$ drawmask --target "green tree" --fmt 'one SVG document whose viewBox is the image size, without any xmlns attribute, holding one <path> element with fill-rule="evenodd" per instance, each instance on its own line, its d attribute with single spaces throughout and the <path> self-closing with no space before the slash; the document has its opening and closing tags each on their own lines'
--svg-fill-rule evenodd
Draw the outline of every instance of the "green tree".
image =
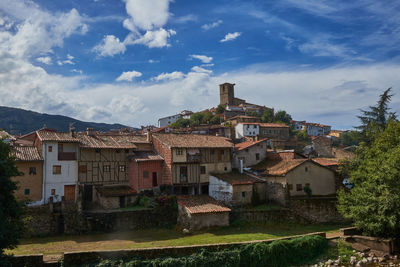
<svg viewBox="0 0 400 267">
<path fill-rule="evenodd" d="M 208 111 L 201 113 L 203 114 L 202 121 L 203 124 L 210 124 L 211 120 L 213 116 L 212 112 Z"/>
<path fill-rule="evenodd" d="M 195 113 L 191 115 L 190 120 L 190 125 L 193 126 L 197 126 L 201 124 L 203 120 L 203 113 L 197 112 L 199 113 Z"/>
<path fill-rule="evenodd" d="M 14 158 L 10 156 L 11 154 L 11 147 L 7 143 L 0 141 L 0 265 L 2 265 L 2 260 L 5 261 L 4 254 L 4 250 L 12 248 L 16 246 L 23 232 L 22 211 L 22 205 L 14 198 L 14 192 L 17 188 L 16 184 L 11 179 L 11 177 L 20 175 L 16 166 Z"/>
<path fill-rule="evenodd" d="M 274 122 L 274 114 L 272 109 L 267 109 L 269 108 L 265 109 L 262 116 L 261 117 L 261 121 L 265 123 L 270 123 Z"/>
<path fill-rule="evenodd" d="M 281 110 L 277 112 L 276 112 L 274 116 L 274 122 L 281 122 L 286 124 L 289 125 L 292 119 L 291 115 L 286 112 L 287 111 Z"/>
<path fill-rule="evenodd" d="M 346 171 L 350 176 L 350 182 L 354 184 L 354 188 L 349 192 L 341 190 L 338 196 L 338 210 L 344 217 L 353 221 L 355 226 L 370 235 L 386 237 L 400 237 L 400 210 L 397 205 L 400 201 L 400 122 L 393 120 L 389 120 L 385 130 L 375 136 L 371 144 L 366 143 L 362 143 L 357 150 L 355 159 L 346 166 Z"/>
<path fill-rule="evenodd" d="M 219 114 L 220 114 L 224 113 L 225 109 L 223 105 L 219 104 L 216 109 L 216 113 Z"/>
<path fill-rule="evenodd" d="M 188 119 L 181 118 L 179 119 L 175 122 L 171 124 L 170 123 L 170 127 L 174 128 L 175 129 L 183 128 L 188 126 L 189 124 L 190 126 L 190 120 Z"/>
<path fill-rule="evenodd" d="M 212 124 L 220 124 L 222 120 L 221 117 L 217 116 L 216 114 L 215 116 L 213 116 L 210 122 Z"/>
<path fill-rule="evenodd" d="M 352 131 L 345 132 L 341 134 L 340 139 L 340 143 L 344 145 L 345 146 L 358 146 L 362 140 L 363 139 L 362 134 L 360 131 L 356 131 L 352 130 Z"/>
</svg>

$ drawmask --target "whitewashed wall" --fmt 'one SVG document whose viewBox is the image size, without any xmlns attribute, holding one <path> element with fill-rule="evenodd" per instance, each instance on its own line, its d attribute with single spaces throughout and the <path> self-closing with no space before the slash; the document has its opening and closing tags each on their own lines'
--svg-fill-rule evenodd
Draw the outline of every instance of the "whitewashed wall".
<svg viewBox="0 0 400 267">
<path fill-rule="evenodd" d="M 232 202 L 233 190 L 233 186 L 228 183 L 217 178 L 217 177 L 210 175 L 209 178 L 209 195 L 215 199 L 221 201 L 228 203 Z"/>
</svg>

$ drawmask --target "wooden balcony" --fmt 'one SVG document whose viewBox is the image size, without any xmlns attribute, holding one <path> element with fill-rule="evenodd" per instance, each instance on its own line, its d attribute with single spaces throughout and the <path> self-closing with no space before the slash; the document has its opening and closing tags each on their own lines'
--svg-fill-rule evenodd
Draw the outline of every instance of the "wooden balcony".
<svg viewBox="0 0 400 267">
<path fill-rule="evenodd" d="M 69 161 L 76 160 L 76 153 L 74 152 L 59 152 L 58 155 L 58 160 L 61 161 Z"/>
<path fill-rule="evenodd" d="M 199 154 L 195 154 L 193 155 L 187 154 L 187 162 L 200 162 L 201 158 L 201 155 Z"/>
</svg>

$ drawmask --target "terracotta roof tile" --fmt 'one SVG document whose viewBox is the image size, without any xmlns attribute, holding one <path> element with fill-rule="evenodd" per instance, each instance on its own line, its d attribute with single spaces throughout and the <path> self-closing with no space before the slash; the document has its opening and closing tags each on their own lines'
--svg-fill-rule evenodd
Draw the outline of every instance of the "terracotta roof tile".
<svg viewBox="0 0 400 267">
<path fill-rule="evenodd" d="M 251 140 L 243 142 L 237 144 L 236 143 L 234 147 L 236 151 L 240 151 L 244 149 L 248 148 L 254 145 L 259 144 L 268 140 L 267 138 L 263 139 L 257 141 L 253 141 Z"/>
<path fill-rule="evenodd" d="M 92 148 L 111 148 L 130 149 L 137 148 L 136 143 L 148 143 L 145 136 L 136 135 L 130 134 L 111 134 L 97 133 L 93 135 L 88 135 L 85 133 L 79 133 L 76 135 L 80 142 L 81 147 Z"/>
<path fill-rule="evenodd" d="M 205 195 L 198 195 L 194 196 L 190 195 L 186 195 L 184 196 L 177 196 L 177 199 L 178 205 L 184 207 L 189 213 L 194 214 L 214 213 L 225 212 L 230 212 L 231 210 L 223 205 L 212 197 Z"/>
<path fill-rule="evenodd" d="M 339 160 L 334 158 L 312 158 L 312 162 L 313 161 L 323 166 L 338 166 L 339 164 Z"/>
<path fill-rule="evenodd" d="M 241 124 L 252 125 L 259 125 L 259 127 L 272 128 L 289 128 L 289 126 L 285 124 L 277 123 L 263 123 L 247 122 L 241 122 Z"/>
<path fill-rule="evenodd" d="M 152 137 L 157 139 L 162 143 L 170 147 L 185 148 L 230 148 L 234 146 L 227 138 L 223 137 L 207 135 L 189 134 L 154 134 Z"/>
<path fill-rule="evenodd" d="M 13 151 L 12 154 L 17 160 L 18 161 L 42 161 L 43 159 L 40 154 L 36 147 L 32 146 L 14 146 L 13 148 L 12 146 Z"/>
<path fill-rule="evenodd" d="M 147 152 L 148 151 L 136 151 L 138 152 L 134 152 L 134 153 L 131 157 L 131 159 L 137 161 L 137 162 L 146 161 L 162 161 L 164 160 L 163 157 L 155 152 L 151 151 Z"/>
<path fill-rule="evenodd" d="M 58 132 L 54 130 L 48 129 L 43 129 L 36 131 L 36 132 L 38 136 L 41 141 L 53 141 L 72 142 L 79 142 L 79 139 L 75 137 L 73 137 L 70 133 L 64 132 Z"/>
</svg>

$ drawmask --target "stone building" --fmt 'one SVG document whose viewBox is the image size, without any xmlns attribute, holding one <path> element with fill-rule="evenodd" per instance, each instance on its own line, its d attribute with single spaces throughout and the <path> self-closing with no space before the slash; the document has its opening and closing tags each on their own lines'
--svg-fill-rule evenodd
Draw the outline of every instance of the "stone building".
<svg viewBox="0 0 400 267">
<path fill-rule="evenodd" d="M 14 194 L 17 199 L 24 201 L 28 201 L 30 205 L 38 205 L 42 204 L 43 176 L 43 159 L 39 152 L 37 148 L 33 146 L 12 146 L 13 151 L 12 154 L 16 159 L 16 164 L 18 171 L 22 173 L 22 176 L 12 177 L 12 180 L 17 183 L 18 188 Z"/>
<path fill-rule="evenodd" d="M 231 164 L 233 144 L 224 137 L 206 135 L 184 134 L 153 134 L 153 143 L 154 149 L 164 160 L 162 176 L 162 184 L 167 185 L 171 185 L 175 194 L 208 194 L 209 173 L 217 173 L 230 172 L 232 168 Z"/>
<path fill-rule="evenodd" d="M 268 139 L 263 139 L 256 141 L 250 140 L 236 144 L 235 144 L 234 148 L 233 157 L 233 168 L 240 169 L 241 165 L 240 161 L 242 161 L 242 167 L 244 168 L 252 166 L 257 164 L 266 158 L 267 153 Z"/>
<path fill-rule="evenodd" d="M 210 227 L 221 226 L 229 226 L 229 214 L 231 210 L 216 200 L 209 196 L 203 195 L 201 196 L 177 196 L 178 208 L 178 224 L 189 230 L 197 230 Z"/>
</svg>

